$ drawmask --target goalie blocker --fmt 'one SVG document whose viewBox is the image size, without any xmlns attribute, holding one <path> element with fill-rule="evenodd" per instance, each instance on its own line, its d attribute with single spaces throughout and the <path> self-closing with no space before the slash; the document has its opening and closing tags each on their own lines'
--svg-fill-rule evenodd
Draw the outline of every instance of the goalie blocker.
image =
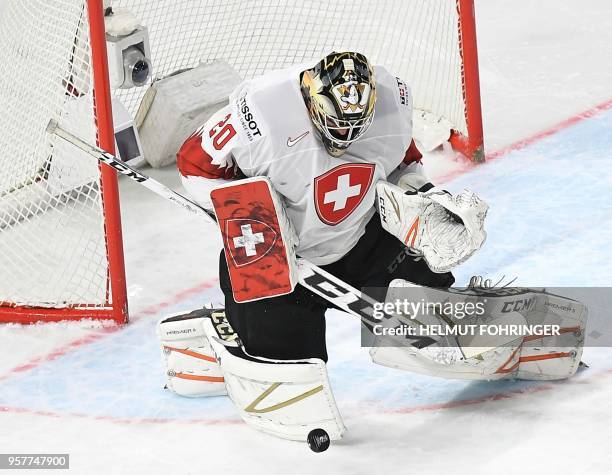
<svg viewBox="0 0 612 475">
<path fill-rule="evenodd" d="M 274 190 L 269 180 L 264 177 L 255 177 L 242 180 L 215 188 L 211 193 L 211 198 L 222 236 L 225 254 L 231 282 L 234 301 L 241 303 L 288 294 L 293 291 L 298 280 L 298 271 L 296 263 L 295 249 L 298 243 L 298 239 L 279 196 Z"/>
</svg>

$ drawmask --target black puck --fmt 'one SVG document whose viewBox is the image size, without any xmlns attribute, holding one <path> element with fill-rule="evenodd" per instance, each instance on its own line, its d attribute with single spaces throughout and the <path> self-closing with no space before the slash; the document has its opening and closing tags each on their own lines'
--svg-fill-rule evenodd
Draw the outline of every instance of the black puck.
<svg viewBox="0 0 612 475">
<path fill-rule="evenodd" d="M 330 444 L 330 439 L 328 433 L 324 430 L 319 428 L 313 430 L 308 434 L 307 439 L 308 445 L 312 451 L 318 453 L 323 452 L 329 448 Z"/>
</svg>

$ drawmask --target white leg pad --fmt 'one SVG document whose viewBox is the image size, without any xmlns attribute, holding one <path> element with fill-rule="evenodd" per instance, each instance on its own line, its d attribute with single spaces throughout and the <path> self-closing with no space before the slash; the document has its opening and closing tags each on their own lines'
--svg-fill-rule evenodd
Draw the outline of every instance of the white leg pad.
<svg viewBox="0 0 612 475">
<path fill-rule="evenodd" d="M 166 316 L 158 323 L 157 332 L 162 348 L 162 359 L 165 366 L 167 378 L 166 387 L 180 396 L 194 397 L 223 395 L 227 394 L 222 372 L 211 346 L 204 332 L 203 323 L 211 310 L 202 309 L 187 313 L 181 312 Z"/>
<path fill-rule="evenodd" d="M 543 336 L 530 335 L 517 337 L 495 336 L 459 337 L 457 341 L 461 349 L 454 347 L 447 348 L 434 345 L 418 350 L 413 347 L 399 347 L 376 346 L 369 351 L 373 362 L 390 367 L 445 378 L 490 380 L 512 378 L 534 380 L 553 380 L 571 377 L 578 369 L 582 355 L 588 310 L 586 306 L 575 300 L 541 291 L 527 289 L 514 293 L 499 289 L 497 296 L 494 289 L 485 291 L 485 297 L 475 297 L 474 292 L 450 293 L 440 290 L 423 288 L 424 292 L 429 293 L 432 301 L 438 302 L 448 298 L 460 301 L 465 298 L 484 298 L 487 303 L 487 325 L 549 325 L 559 329 L 559 335 Z M 399 299 L 400 294 L 393 294 L 394 290 L 411 285 L 400 280 L 392 282 L 386 300 Z M 420 314 L 419 319 L 426 321 Z"/>
<path fill-rule="evenodd" d="M 518 365 L 515 377 L 520 379 L 537 380 L 554 380 L 567 378 L 575 374 L 579 366 L 583 352 L 585 332 L 588 315 L 587 307 L 575 301 L 556 295 L 547 294 L 540 296 L 531 316 L 532 320 L 542 324 L 552 323 L 560 325 L 560 335 L 541 338 L 526 338 L 522 346 Z"/>
<path fill-rule="evenodd" d="M 226 317 L 220 312 L 205 321 L 205 331 L 221 365 L 229 395 L 238 409 L 243 420 L 254 428 L 278 437 L 292 440 L 305 441 L 309 432 L 316 428 L 324 429 L 333 441 L 340 438 L 346 430 L 336 405 L 328 380 L 325 363 L 318 359 L 282 361 L 254 357 L 246 354 L 240 345 L 230 341 L 218 330 L 219 324 Z"/>
<path fill-rule="evenodd" d="M 455 348 L 448 348 L 448 354 L 452 356 L 446 362 L 441 358 L 436 360 L 411 347 L 372 347 L 369 352 L 374 363 L 389 367 L 427 375 L 452 379 L 485 380 L 493 380 L 506 378 L 507 374 L 497 373 L 497 369 L 508 362 L 518 362 L 518 355 L 517 348 L 509 347 L 501 347 L 492 349 L 483 353 L 478 358 L 460 359 L 454 359 Z M 441 357 L 444 352 L 445 348 L 438 348 Z"/>
</svg>

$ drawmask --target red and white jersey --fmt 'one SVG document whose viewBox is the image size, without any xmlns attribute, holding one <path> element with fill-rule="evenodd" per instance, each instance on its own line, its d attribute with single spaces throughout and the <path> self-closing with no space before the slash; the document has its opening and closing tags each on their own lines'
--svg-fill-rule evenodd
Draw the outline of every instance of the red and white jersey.
<svg viewBox="0 0 612 475">
<path fill-rule="evenodd" d="M 311 121 L 301 94 L 299 75 L 307 67 L 299 66 L 270 73 L 258 78 L 243 82 L 230 96 L 229 105 L 220 110 L 189 138 L 178 153 L 177 162 L 185 186 L 196 201 L 210 208 L 210 190 L 219 183 L 243 174 L 248 177 L 267 176 L 277 192 L 283 197 L 287 213 L 297 232 L 299 239 L 298 254 L 319 265 L 332 263 L 344 256 L 357 242 L 364 233 L 365 226 L 375 212 L 375 185 L 380 180 L 384 180 L 403 163 L 413 162 L 412 131 L 412 100 L 409 88 L 400 80 L 381 67 L 375 68 L 377 98 L 374 119 L 369 129 L 338 158 L 328 155 Z"/>
</svg>

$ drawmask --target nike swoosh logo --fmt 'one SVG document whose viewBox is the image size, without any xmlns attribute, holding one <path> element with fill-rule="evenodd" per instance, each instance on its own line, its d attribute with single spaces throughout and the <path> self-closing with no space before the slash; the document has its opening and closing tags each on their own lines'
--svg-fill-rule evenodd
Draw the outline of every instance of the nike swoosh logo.
<svg viewBox="0 0 612 475">
<path fill-rule="evenodd" d="M 309 133 L 309 131 L 307 131 L 302 134 L 294 139 L 293 140 L 290 136 L 287 140 L 287 145 L 288 147 L 292 147 L 301 140 L 306 137 Z"/>
</svg>

